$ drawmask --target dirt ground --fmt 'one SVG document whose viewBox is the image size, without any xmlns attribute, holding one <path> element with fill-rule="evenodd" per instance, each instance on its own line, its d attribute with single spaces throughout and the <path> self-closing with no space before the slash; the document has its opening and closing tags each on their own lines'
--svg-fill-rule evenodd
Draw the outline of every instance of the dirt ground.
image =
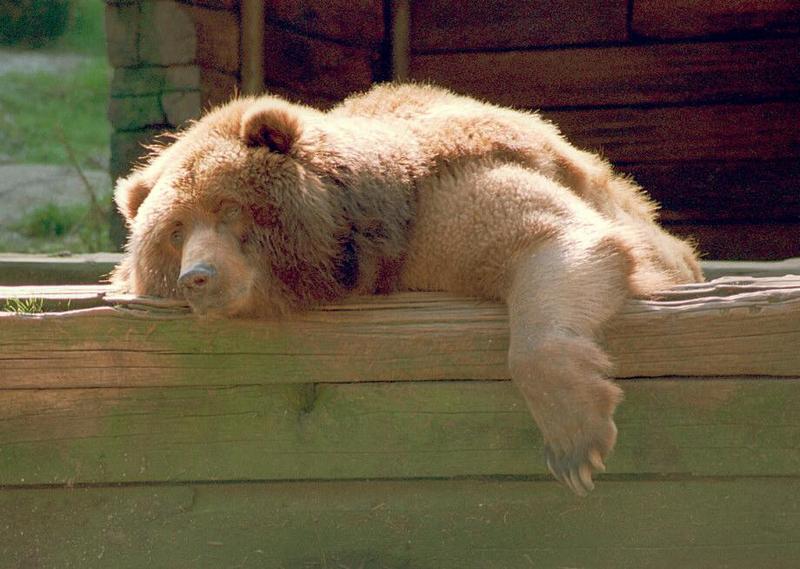
<svg viewBox="0 0 800 569">
<path fill-rule="evenodd" d="M 0 76 L 9 72 L 32 73 L 45 72 L 72 71 L 87 58 L 79 54 L 20 50 L 18 49 L 0 48 Z"/>
<path fill-rule="evenodd" d="M 86 203 L 89 197 L 83 182 L 72 167 L 56 165 L 35 165 L 7 164 L 0 166 L 0 226 L 0 230 L 7 230 L 27 213 L 36 207 L 51 202 L 61 205 L 73 203 Z M 108 173 L 100 170 L 83 171 L 93 188 L 109 188 L 111 183 Z"/>
</svg>

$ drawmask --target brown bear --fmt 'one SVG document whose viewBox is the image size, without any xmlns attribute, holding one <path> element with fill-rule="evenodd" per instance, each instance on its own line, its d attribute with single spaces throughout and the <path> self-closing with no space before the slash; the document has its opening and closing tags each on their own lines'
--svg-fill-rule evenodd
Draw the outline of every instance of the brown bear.
<svg viewBox="0 0 800 569">
<path fill-rule="evenodd" d="M 648 296 L 660 288 L 703 279 L 692 247 L 665 232 L 655 223 L 655 206 L 631 180 L 615 173 L 605 160 L 571 146 L 553 125 L 535 114 L 494 106 L 427 85 L 384 85 L 352 97 L 326 113 L 270 96 L 237 99 L 207 114 L 117 185 L 115 199 L 131 230 L 125 255 L 112 280 L 131 293 L 185 298 L 199 315 L 273 317 L 351 295 L 408 290 L 448 291 L 507 302 L 510 319 L 509 369 L 544 437 L 547 463 L 553 474 L 580 495 L 593 488 L 592 473 L 600 471 L 617 438 L 613 415 L 622 391 L 608 379 L 609 361 L 596 339 L 627 298 Z"/>
</svg>

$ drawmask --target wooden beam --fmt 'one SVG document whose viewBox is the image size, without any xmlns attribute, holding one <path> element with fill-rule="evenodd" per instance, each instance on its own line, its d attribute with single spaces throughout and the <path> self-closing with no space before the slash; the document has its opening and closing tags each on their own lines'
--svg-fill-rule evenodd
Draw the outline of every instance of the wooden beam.
<svg viewBox="0 0 800 569">
<path fill-rule="evenodd" d="M 138 388 L 132 383 L 121 389 L 0 389 L 0 486 L 137 483 L 187 481 L 442 478 L 464 476 L 547 476 L 540 436 L 519 393 L 510 382 L 405 382 L 206 387 L 202 370 L 195 370 L 196 386 L 175 388 Z M 616 416 L 621 436 L 608 466 L 607 476 L 661 477 L 666 476 L 800 476 L 799 423 L 795 419 L 800 403 L 800 377 L 793 379 L 746 378 L 622 380 L 626 397 Z"/>
<path fill-rule="evenodd" d="M 122 298 L 120 306 L 52 314 L 0 313 L 0 383 L 6 387 L 88 387 L 138 385 L 197 385 L 199 370 L 203 370 L 202 382 L 207 385 L 456 379 L 507 379 L 508 324 L 505 306 L 482 301 L 458 298 L 438 293 L 408 293 L 389 296 L 356 298 L 280 321 L 254 320 L 207 320 L 179 314 L 160 304 L 158 313 L 140 308 L 147 299 Z M 728 279 L 707 285 L 702 298 L 656 301 L 630 301 L 608 330 L 606 343 L 620 377 L 747 375 L 797 376 L 800 366 L 800 277 L 784 277 L 781 285 L 755 291 L 736 289 Z M 757 286 L 758 279 L 743 279 L 744 287 Z"/>
<path fill-rule="evenodd" d="M 0 255 L 0 290 L 0 300 L 10 297 L 21 298 L 36 296 L 37 287 L 43 285 L 88 285 L 89 289 L 107 293 L 108 287 L 97 289 L 96 285 L 104 280 L 121 259 L 122 253 L 101 253 L 63 257 L 31 254 L 12 254 L 4 253 Z M 735 261 L 703 261 L 702 264 L 707 278 L 712 279 L 727 275 L 778 276 L 792 273 L 800 275 L 800 257 L 781 261 L 759 262 Z M 25 285 L 22 289 L 1 288 Z M 55 288 L 49 292 L 55 293 Z"/>
<path fill-rule="evenodd" d="M 243 0 L 240 6 L 241 44 L 241 85 L 242 93 L 246 95 L 256 95 L 262 93 L 264 89 L 264 52 L 265 0 Z"/>
<path fill-rule="evenodd" d="M 506 50 L 575 44 L 594 44 L 626 41 L 628 37 L 627 20 L 628 0 L 605 0 L 601 2 L 587 2 L 580 0 L 550 0 L 546 2 L 465 2 L 461 0 L 427 0 L 411 2 L 412 52 L 427 53 L 446 51 Z"/>
<path fill-rule="evenodd" d="M 800 276 L 800 258 L 791 258 L 778 261 L 713 261 L 709 260 L 701 262 L 702 267 L 706 278 L 710 280 L 726 276 L 772 277 L 787 275 L 796 275 Z"/>
<path fill-rule="evenodd" d="M 770 34 L 797 34 L 800 30 L 800 5 L 794 0 L 637 0 L 632 5 L 632 30 L 637 35 L 652 38 L 685 38 L 690 37 L 753 34 L 763 35 Z"/>
<path fill-rule="evenodd" d="M 411 25 L 409 0 L 391 0 L 391 56 L 392 72 L 391 77 L 393 81 L 402 82 L 409 80 L 410 42 L 410 27 Z"/>
<path fill-rule="evenodd" d="M 796 61 L 800 42 L 795 38 L 762 40 L 615 46 L 562 49 L 440 53 L 411 55 L 409 74 L 410 79 L 428 81 L 499 104 L 538 109 L 557 109 L 561 107 L 627 105 L 657 105 L 692 102 L 738 102 L 744 99 L 784 98 L 793 101 L 800 92 Z"/>
<path fill-rule="evenodd" d="M 552 567 L 673 569 L 677 567 L 713 569 L 794 569 L 800 556 L 800 482 L 796 478 L 644 482 L 626 481 L 602 483 L 591 496 L 579 501 L 552 482 L 472 480 L 325 482 L 98 488 L 15 490 L 0 491 L 4 531 L 0 532 L 0 545 L 7 567 L 62 567 L 139 569 L 143 566 L 209 568 L 433 568 L 442 569 Z"/>
<path fill-rule="evenodd" d="M 565 134 L 578 145 L 591 150 L 602 151 L 605 157 L 613 162 L 634 162 L 639 164 L 669 162 L 732 160 L 772 160 L 797 159 L 800 155 L 800 133 L 792 126 L 800 110 L 800 104 L 793 102 L 769 102 L 749 105 L 717 105 L 677 107 L 594 109 L 544 112 L 544 117 L 558 125 Z"/>
<path fill-rule="evenodd" d="M 105 296 L 111 289 L 110 285 L 43 285 L 41 286 L 18 286 L 10 287 L 0 286 L 0 311 L 15 312 L 42 312 L 65 311 L 87 308 L 106 305 Z"/>
<path fill-rule="evenodd" d="M 97 283 L 107 276 L 120 260 L 123 255 L 118 253 L 102 253 L 66 256 L 62 257 L 43 255 L 8 253 L 1 253 L 0 258 L 0 285 L 64 285 Z"/>
</svg>

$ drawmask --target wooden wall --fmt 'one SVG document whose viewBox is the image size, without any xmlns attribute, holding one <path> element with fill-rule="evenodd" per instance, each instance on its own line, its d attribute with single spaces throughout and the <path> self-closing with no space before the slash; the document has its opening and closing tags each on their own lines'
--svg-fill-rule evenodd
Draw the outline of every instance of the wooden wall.
<svg viewBox="0 0 800 569">
<path fill-rule="evenodd" d="M 678 233 L 695 237 L 708 258 L 767 259 L 800 255 L 800 141 L 797 97 L 800 90 L 800 3 L 788 0 L 630 0 L 522 2 L 435 0 L 416 2 L 361 0 L 356 2 L 309 0 L 293 2 L 268 2 L 264 62 L 266 88 L 312 104 L 327 106 L 354 91 L 393 77 L 391 51 L 407 49 L 408 79 L 434 82 L 498 103 L 540 110 L 580 146 L 601 152 L 623 171 L 630 173 L 663 204 L 662 220 Z M 406 46 L 392 44 L 392 11 L 405 5 L 409 7 L 410 23 Z"/>
</svg>

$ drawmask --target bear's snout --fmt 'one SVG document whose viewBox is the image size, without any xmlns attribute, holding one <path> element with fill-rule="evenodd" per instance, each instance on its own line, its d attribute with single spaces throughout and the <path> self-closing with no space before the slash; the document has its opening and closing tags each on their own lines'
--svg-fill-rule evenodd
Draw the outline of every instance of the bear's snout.
<svg viewBox="0 0 800 569">
<path fill-rule="evenodd" d="M 198 263 L 191 266 L 181 273 L 178 279 L 178 285 L 181 290 L 188 300 L 192 300 L 206 295 L 209 291 L 214 289 L 217 276 L 217 272 L 214 266 L 206 263 Z"/>
</svg>

